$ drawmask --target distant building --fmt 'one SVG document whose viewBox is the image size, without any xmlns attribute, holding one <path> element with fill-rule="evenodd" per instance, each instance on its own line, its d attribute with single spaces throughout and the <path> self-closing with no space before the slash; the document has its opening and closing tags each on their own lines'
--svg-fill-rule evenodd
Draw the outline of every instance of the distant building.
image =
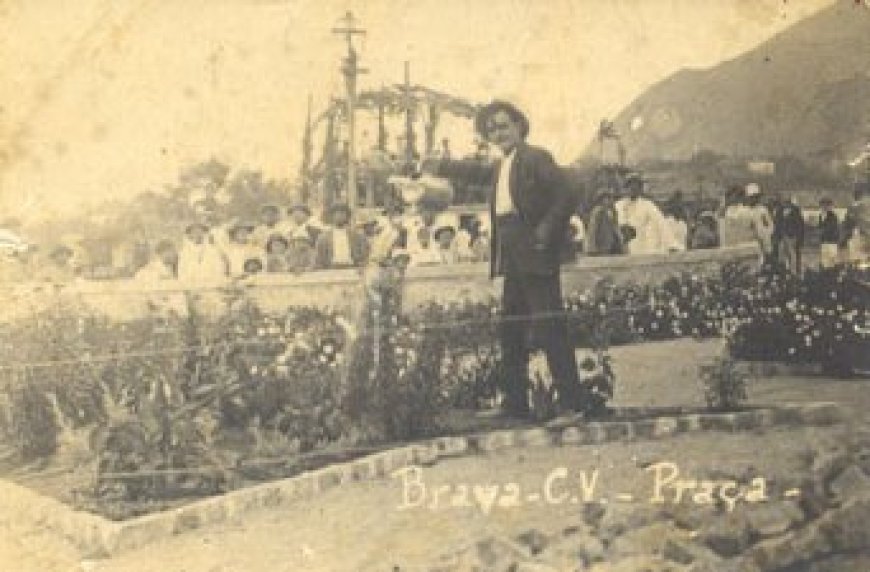
<svg viewBox="0 0 870 572">
<path fill-rule="evenodd" d="M 760 175 L 775 175 L 775 163 L 771 161 L 754 160 L 747 163 L 747 169 L 750 173 Z"/>
</svg>

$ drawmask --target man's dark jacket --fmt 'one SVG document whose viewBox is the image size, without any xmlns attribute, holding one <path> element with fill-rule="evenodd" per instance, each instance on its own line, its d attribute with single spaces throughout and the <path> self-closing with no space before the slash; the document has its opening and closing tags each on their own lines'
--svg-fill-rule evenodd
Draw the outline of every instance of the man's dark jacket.
<svg viewBox="0 0 870 572">
<path fill-rule="evenodd" d="M 521 142 L 516 148 L 510 172 L 509 187 L 514 207 L 518 213 L 518 220 L 505 226 L 495 217 L 495 200 L 500 168 L 500 163 L 495 166 L 490 198 L 490 211 L 493 223 L 491 276 L 504 275 L 510 261 L 515 272 L 548 275 L 559 273 L 560 254 L 565 242 L 568 223 L 575 204 L 575 198 L 569 189 L 564 174 L 548 151 Z M 543 248 L 534 248 L 538 242 Z"/>
</svg>

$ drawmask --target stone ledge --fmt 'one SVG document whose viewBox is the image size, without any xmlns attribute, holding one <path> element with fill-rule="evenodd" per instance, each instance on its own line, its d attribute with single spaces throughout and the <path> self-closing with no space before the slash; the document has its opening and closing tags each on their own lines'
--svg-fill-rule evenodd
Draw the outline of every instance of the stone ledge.
<svg viewBox="0 0 870 572">
<path fill-rule="evenodd" d="M 784 425 L 828 425 L 844 420 L 844 412 L 836 403 L 787 404 L 779 407 L 729 413 L 710 413 L 669 415 L 653 419 L 577 422 L 561 427 L 526 427 L 460 436 L 441 437 L 372 454 L 352 461 L 329 466 L 286 479 L 257 485 L 199 501 L 168 511 L 117 522 L 89 513 L 77 511 L 58 501 L 11 482 L 0 480 L 0 509 L 15 515 L 21 521 L 52 530 L 70 539 L 89 555 L 108 555 L 142 546 L 156 540 L 199 528 L 235 519 L 249 512 L 285 505 L 304 498 L 311 498 L 348 483 L 384 478 L 396 471 L 410 466 L 435 463 L 440 460 L 477 454 L 487 455 L 502 450 L 519 447 L 594 445 L 627 440 L 655 439 L 703 431 L 736 431 Z"/>
</svg>

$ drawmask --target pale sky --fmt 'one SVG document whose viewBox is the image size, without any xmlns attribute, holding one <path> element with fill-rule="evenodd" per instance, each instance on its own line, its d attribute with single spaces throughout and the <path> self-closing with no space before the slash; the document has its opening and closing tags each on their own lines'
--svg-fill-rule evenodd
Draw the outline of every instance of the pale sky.
<svg viewBox="0 0 870 572">
<path fill-rule="evenodd" d="M 4 72 L 0 81 L 0 214 L 27 219 L 63 214 L 109 199 L 123 200 L 145 190 L 159 190 L 174 181 L 181 166 L 214 156 L 236 167 L 261 169 L 267 177 L 288 178 L 297 174 L 307 96 L 313 95 L 316 110 L 344 89 L 338 69 L 345 43 L 329 31 L 346 10 L 352 9 L 369 35 L 357 44 L 363 65 L 371 71 L 359 81 L 363 89 L 402 81 L 404 60 L 412 61 L 412 81 L 483 103 L 495 97 L 511 99 L 528 111 L 532 125 L 531 141 L 550 148 L 561 162 L 570 162 L 585 148 L 601 118 L 613 116 L 649 86 L 683 67 L 703 68 L 734 57 L 835 0 L 460 0 L 75 0 L 0 0 L 0 57 Z M 470 139 L 471 125 L 454 126 Z"/>
</svg>

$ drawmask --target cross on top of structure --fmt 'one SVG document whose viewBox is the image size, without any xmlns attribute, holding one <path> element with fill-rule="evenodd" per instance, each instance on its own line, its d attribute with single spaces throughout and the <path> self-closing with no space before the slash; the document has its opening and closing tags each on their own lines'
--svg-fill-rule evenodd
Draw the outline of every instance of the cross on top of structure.
<svg viewBox="0 0 870 572">
<path fill-rule="evenodd" d="M 349 52 L 354 52 L 352 40 L 354 35 L 366 35 L 366 30 L 356 26 L 357 22 L 356 19 L 351 11 L 347 11 L 344 17 L 340 18 L 339 22 L 342 26 L 332 28 L 332 32 L 336 34 L 340 34 L 345 36 Z"/>
</svg>

